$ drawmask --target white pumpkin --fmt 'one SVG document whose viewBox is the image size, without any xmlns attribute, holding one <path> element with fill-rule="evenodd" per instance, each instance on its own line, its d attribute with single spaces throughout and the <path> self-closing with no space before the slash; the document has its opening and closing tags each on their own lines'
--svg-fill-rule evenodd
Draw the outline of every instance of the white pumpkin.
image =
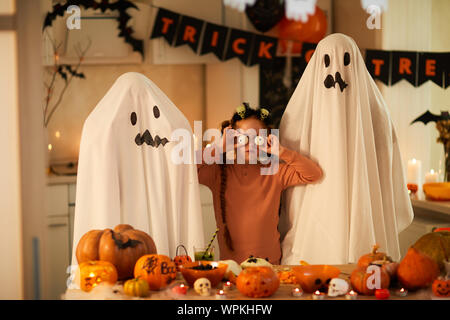
<svg viewBox="0 0 450 320">
<path fill-rule="evenodd" d="M 223 260 L 218 262 L 223 263 L 227 265 L 228 266 L 224 277 L 227 280 L 229 280 L 229 273 L 231 272 L 237 277 L 240 273 L 242 270 L 241 266 L 235 261 L 233 260 Z"/>
<path fill-rule="evenodd" d="M 253 257 L 252 256 L 242 262 L 240 266 L 244 269 L 248 267 L 259 267 L 263 266 L 272 267 L 274 266 L 268 261 L 266 259 Z"/>
</svg>

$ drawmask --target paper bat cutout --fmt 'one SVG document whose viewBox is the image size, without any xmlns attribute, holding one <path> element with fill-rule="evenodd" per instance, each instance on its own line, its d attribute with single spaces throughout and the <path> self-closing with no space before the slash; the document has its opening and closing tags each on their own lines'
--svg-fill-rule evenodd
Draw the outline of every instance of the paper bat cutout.
<svg viewBox="0 0 450 320">
<path fill-rule="evenodd" d="M 43 29 L 52 26 L 53 21 L 59 16 L 63 17 L 67 9 L 71 5 L 76 5 L 87 9 L 91 8 L 95 9 L 99 9 L 104 13 L 106 10 L 119 11 L 119 17 L 116 19 L 119 24 L 118 29 L 120 30 L 119 37 L 123 37 L 125 42 L 131 45 L 134 51 L 138 51 L 142 56 L 144 55 L 143 48 L 143 41 L 135 38 L 130 35 L 134 32 L 132 28 L 127 27 L 127 24 L 131 16 L 125 11 L 130 8 L 139 10 L 138 6 L 127 0 L 119 0 L 113 3 L 109 3 L 109 0 L 101 0 L 99 3 L 94 0 L 69 0 L 64 4 L 57 4 L 53 6 L 53 12 L 48 12 L 44 20 Z"/>
<path fill-rule="evenodd" d="M 448 111 L 441 111 L 441 113 L 440 115 L 436 115 L 427 110 L 426 112 L 411 122 L 411 124 L 415 123 L 416 122 L 421 122 L 425 124 L 425 125 L 429 123 L 430 122 L 436 122 L 442 120 L 448 120 L 450 119 L 450 115 Z"/>
</svg>

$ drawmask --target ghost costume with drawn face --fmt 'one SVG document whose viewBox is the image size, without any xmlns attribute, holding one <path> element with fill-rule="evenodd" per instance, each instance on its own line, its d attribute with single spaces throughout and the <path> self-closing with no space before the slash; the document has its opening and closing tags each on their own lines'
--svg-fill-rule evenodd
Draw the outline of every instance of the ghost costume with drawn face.
<svg viewBox="0 0 450 320">
<path fill-rule="evenodd" d="M 407 191 L 397 137 L 384 100 L 375 83 L 369 74 L 359 50 L 353 39 L 342 34 L 332 34 L 319 43 L 297 87 L 288 104 L 280 125 L 281 142 L 284 146 L 311 157 L 321 166 L 324 176 L 317 184 L 288 188 L 283 197 L 280 230 L 285 236 L 282 243 L 283 264 L 297 264 L 300 259 L 312 264 L 343 264 L 356 261 L 377 242 L 393 259 L 400 259 L 398 234 L 412 222 L 413 212 Z"/>
<path fill-rule="evenodd" d="M 79 240 L 84 233 L 92 229 L 112 228 L 118 224 L 130 224 L 135 228 L 146 232 L 154 239 L 158 253 L 174 257 L 177 245 L 182 244 L 190 251 L 196 245 L 204 245 L 199 187 L 195 164 L 176 164 L 172 161 L 171 153 L 177 141 L 170 141 L 172 132 L 177 129 L 184 129 L 192 135 L 188 121 L 182 113 L 154 83 L 142 74 L 136 73 L 127 73 L 120 76 L 85 121 L 82 133 L 79 158 L 74 230 L 74 253 Z"/>
</svg>

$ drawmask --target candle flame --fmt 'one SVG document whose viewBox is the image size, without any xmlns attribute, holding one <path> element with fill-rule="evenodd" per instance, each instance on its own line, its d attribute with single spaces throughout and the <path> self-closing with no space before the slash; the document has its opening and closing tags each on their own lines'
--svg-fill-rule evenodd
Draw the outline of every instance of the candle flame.
<svg viewBox="0 0 450 320">
<path fill-rule="evenodd" d="M 219 290 L 219 294 L 222 295 L 224 294 L 224 291 L 223 290 Z"/>
<path fill-rule="evenodd" d="M 414 157 L 412 160 L 412 163 L 416 163 L 417 161 Z"/>
<path fill-rule="evenodd" d="M 316 290 L 314 294 L 316 295 L 320 295 L 320 291 L 318 290 Z"/>
<path fill-rule="evenodd" d="M 400 291 L 401 292 L 403 293 L 405 290 L 404 288 L 401 288 Z"/>
</svg>

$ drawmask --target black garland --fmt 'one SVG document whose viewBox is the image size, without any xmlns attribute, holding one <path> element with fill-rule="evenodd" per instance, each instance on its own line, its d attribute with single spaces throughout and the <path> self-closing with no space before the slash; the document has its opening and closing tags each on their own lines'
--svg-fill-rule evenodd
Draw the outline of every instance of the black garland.
<svg viewBox="0 0 450 320">
<path fill-rule="evenodd" d="M 119 17 L 115 20 L 119 21 L 118 28 L 120 31 L 118 36 L 123 37 L 125 42 L 131 45 L 134 51 L 138 51 L 143 57 L 143 41 L 135 38 L 131 35 L 134 31 L 131 27 L 127 27 L 127 24 L 131 16 L 125 11 L 130 8 L 140 10 L 137 6 L 131 2 L 126 0 L 120 0 L 110 3 L 109 0 L 102 0 L 98 2 L 94 0 L 67 0 L 65 4 L 54 4 L 52 12 L 48 12 L 45 18 L 43 26 L 43 31 L 47 27 L 52 26 L 53 21 L 59 16 L 63 16 L 67 9 L 71 5 L 75 5 L 83 7 L 87 9 L 91 8 L 95 9 L 99 9 L 104 13 L 107 9 L 119 12 Z"/>
</svg>

